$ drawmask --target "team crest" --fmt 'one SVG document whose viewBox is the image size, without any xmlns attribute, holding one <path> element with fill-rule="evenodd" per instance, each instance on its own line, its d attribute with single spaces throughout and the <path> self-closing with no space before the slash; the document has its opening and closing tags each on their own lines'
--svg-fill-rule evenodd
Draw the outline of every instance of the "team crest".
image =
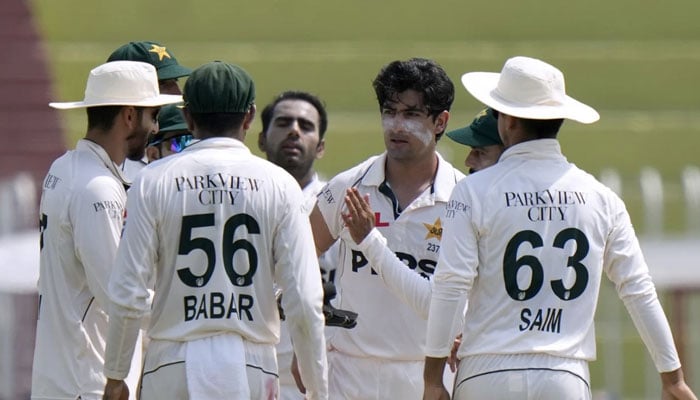
<svg viewBox="0 0 700 400">
<path fill-rule="evenodd" d="M 159 60 L 160 61 L 162 61 L 164 57 L 171 58 L 170 54 L 166 51 L 166 47 L 160 46 L 153 44 L 152 43 L 152 47 L 149 51 L 149 52 L 158 54 Z"/>
<path fill-rule="evenodd" d="M 432 224 L 423 223 L 423 224 L 426 228 L 428 232 L 425 238 L 425 241 L 429 239 L 434 238 L 440 241 L 441 239 L 443 228 L 442 229 L 440 218 L 437 218 L 435 222 Z"/>
</svg>

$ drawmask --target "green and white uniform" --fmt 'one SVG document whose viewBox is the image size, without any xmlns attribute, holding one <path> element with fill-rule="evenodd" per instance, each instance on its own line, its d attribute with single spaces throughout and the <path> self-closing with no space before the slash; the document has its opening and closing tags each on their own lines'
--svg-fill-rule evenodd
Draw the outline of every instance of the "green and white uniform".
<svg viewBox="0 0 700 400">
<path fill-rule="evenodd" d="M 341 217 L 346 189 L 356 186 L 362 195 L 369 194 L 370 207 L 375 211 L 376 229 L 386 238 L 388 247 L 416 274 L 428 280 L 432 276 L 441 247 L 442 222 L 445 207 L 454 185 L 465 176 L 437 154 L 438 167 L 433 184 L 403 210 L 399 209 L 397 201 L 385 179 L 386 153 L 373 157 L 331 179 L 319 196 L 318 207 L 333 237 L 340 238 L 338 270 L 336 274 L 336 284 L 340 297 L 339 308 L 359 313 L 356 328 L 337 330 L 329 339 L 329 366 L 329 390 L 332 398 L 359 399 L 382 399 L 386 398 L 421 399 L 423 383 L 422 370 L 424 355 L 426 320 L 416 313 L 413 308 L 387 288 L 378 274 L 379 267 L 372 265 L 350 237 Z"/>
<path fill-rule="evenodd" d="M 508 148 L 494 166 L 467 177 L 456 186 L 449 201 L 444 219 L 443 247 L 434 277 L 428 324 L 427 355 L 440 358 L 449 355 L 452 342 L 448 325 L 460 311 L 460 300 L 468 299 L 461 346 L 458 352 L 460 362 L 455 397 L 484 394 L 484 387 L 490 388 L 489 398 L 524 398 L 525 393 L 552 393 L 552 398 L 563 392 L 552 386 L 557 380 L 535 379 L 526 384 L 527 379 L 519 375 L 522 370 L 557 370 L 575 378 L 566 398 L 590 398 L 587 362 L 595 359 L 594 316 L 603 272 L 612 281 L 636 325 L 660 373 L 681 367 L 670 331 L 624 204 L 619 197 L 589 174 L 567 161 L 555 139 L 525 141 Z M 477 384 L 475 378 L 496 373 L 512 373 L 514 377 L 501 379 L 514 385 Z M 480 391 L 460 390 L 473 381 Z"/>
<path fill-rule="evenodd" d="M 125 182 L 119 167 L 113 163 L 102 147 L 88 140 L 80 140 L 75 148 L 53 162 L 43 183 L 40 208 L 41 242 L 39 290 L 40 300 L 32 379 L 32 399 L 101 399 L 106 380 L 103 371 L 103 366 L 108 320 L 107 308 L 108 304 L 107 286 L 123 227 L 126 197 Z M 137 380 L 140 369 L 140 345 L 131 371 L 134 384 Z"/>
<path fill-rule="evenodd" d="M 327 372 L 325 349 L 321 278 L 304 200 L 297 182 L 283 169 L 252 154 L 242 142 L 229 138 L 210 138 L 191 145 L 182 152 L 151 163 L 141 171 L 129 192 L 128 209 L 129 217 L 109 288 L 110 299 L 113 303 L 105 369 L 107 376 L 118 379 L 123 377 L 128 367 L 134 324 L 150 311 L 147 282 L 155 275 L 155 293 L 148 332 L 151 339 L 145 360 L 144 379 L 161 380 L 163 385 L 185 385 L 185 380 L 170 381 L 166 371 L 169 365 L 188 364 L 191 356 L 206 358 L 217 354 L 191 354 L 186 349 L 195 342 L 219 336 L 241 337 L 246 345 L 246 358 L 239 361 L 246 364 L 251 397 L 270 395 L 277 391 L 277 368 L 273 347 L 279 340 L 280 324 L 273 285 L 277 284 L 284 292 L 283 305 L 309 399 L 325 399 Z M 250 347 L 270 349 L 260 360 L 250 361 Z M 261 387 L 250 379 L 253 374 L 267 376 Z M 212 379 L 227 365 L 210 365 Z M 191 372 L 187 369 L 187 390 L 192 394 Z M 222 355 L 228 350 L 220 348 Z"/>
</svg>

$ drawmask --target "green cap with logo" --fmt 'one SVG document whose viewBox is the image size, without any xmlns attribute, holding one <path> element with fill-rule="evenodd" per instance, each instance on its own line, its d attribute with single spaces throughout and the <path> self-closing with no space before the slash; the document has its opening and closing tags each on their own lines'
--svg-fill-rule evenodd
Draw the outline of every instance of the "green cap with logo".
<svg viewBox="0 0 700 400">
<path fill-rule="evenodd" d="M 180 131 L 188 131 L 188 128 L 183 116 L 182 111 L 179 107 L 174 104 L 169 104 L 161 108 L 158 116 L 159 130 L 157 133 L 149 136 L 147 145 L 150 145 L 162 139 L 166 133 Z"/>
<path fill-rule="evenodd" d="M 247 72 L 239 66 L 219 61 L 215 61 L 202 65 L 194 70 L 186 82 L 183 91 L 183 99 L 188 110 L 194 113 L 242 113 L 248 111 L 255 101 L 255 88 L 253 80 Z"/>
<path fill-rule="evenodd" d="M 458 143 L 472 147 L 484 147 L 494 145 L 503 145 L 498 132 L 497 121 L 490 108 L 486 108 L 478 113 L 470 125 L 462 128 L 447 132 L 447 136 Z"/>
<path fill-rule="evenodd" d="M 139 61 L 148 63 L 152 65 L 156 68 L 159 81 L 187 76 L 193 71 L 178 64 L 177 60 L 170 50 L 156 42 L 146 41 L 139 41 L 137 42 L 131 42 L 120 47 L 113 52 L 109 57 L 107 61 Z"/>
</svg>

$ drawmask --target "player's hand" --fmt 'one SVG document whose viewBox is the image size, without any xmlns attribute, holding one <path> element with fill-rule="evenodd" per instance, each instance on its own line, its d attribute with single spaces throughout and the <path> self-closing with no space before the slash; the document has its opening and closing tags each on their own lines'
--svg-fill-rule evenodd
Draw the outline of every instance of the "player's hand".
<svg viewBox="0 0 700 400">
<path fill-rule="evenodd" d="M 295 381 L 295 383 L 297 387 L 302 394 L 306 394 L 306 390 L 302 380 L 298 366 L 297 358 L 295 353 L 293 353 L 292 364 L 291 362 L 290 370 L 293 377 Z"/>
<path fill-rule="evenodd" d="M 350 188 L 346 190 L 345 202 L 348 212 L 346 213 L 341 213 L 344 222 L 352 238 L 357 244 L 361 243 L 364 239 L 374 227 L 375 221 L 374 213 L 369 204 L 369 194 L 362 197 L 356 188 Z"/>
<path fill-rule="evenodd" d="M 441 384 L 438 386 L 425 385 L 424 391 L 423 400 L 450 400 L 450 396 L 444 385 Z"/>
<path fill-rule="evenodd" d="M 457 352 L 461 343 L 462 335 L 461 332 L 455 339 L 450 355 L 447 360 L 447 362 L 450 368 L 451 372 L 455 373 L 459 364 L 459 361 L 457 357 Z"/>
<path fill-rule="evenodd" d="M 103 400 L 129 400 L 129 389 L 124 380 L 107 379 L 104 391 Z"/>
<path fill-rule="evenodd" d="M 680 368 L 674 371 L 663 373 L 661 373 L 662 387 L 662 400 L 697 400 L 697 397 L 693 393 L 684 380 L 682 371 Z"/>
</svg>

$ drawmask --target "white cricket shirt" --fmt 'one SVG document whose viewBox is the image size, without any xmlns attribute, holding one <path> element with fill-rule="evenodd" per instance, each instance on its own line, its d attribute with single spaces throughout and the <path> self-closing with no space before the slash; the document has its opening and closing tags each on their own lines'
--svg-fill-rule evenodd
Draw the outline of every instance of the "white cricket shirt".
<svg viewBox="0 0 700 400">
<path fill-rule="evenodd" d="M 276 347 L 280 384 L 292 386 L 294 391 L 298 391 L 293 377 L 290 368 L 293 355 L 293 348 L 288 328 L 285 321 L 281 321 L 280 340 Z M 335 256 L 337 253 L 337 247 L 335 244 L 319 257 L 319 265 L 323 281 L 328 282 L 334 282 L 337 260 Z M 312 180 L 301 190 L 305 200 L 305 208 L 309 214 L 313 209 L 316 203 L 317 197 L 320 191 L 325 185 L 324 181 L 319 180 L 318 175 L 314 174 Z M 326 334 L 333 328 L 325 328 Z"/>
<path fill-rule="evenodd" d="M 128 351 L 117 348 L 130 333 L 117 330 L 122 326 L 131 326 L 130 319 L 143 317 L 149 310 L 147 283 L 155 273 L 155 291 L 148 334 L 154 340 L 184 341 L 225 333 L 236 333 L 248 341 L 273 345 L 279 340 L 280 321 L 273 287 L 274 282 L 284 291 L 283 304 L 289 329 L 298 354 L 300 368 L 312 398 L 325 397 L 327 375 L 323 326 L 321 278 L 306 208 L 299 184 L 283 169 L 252 154 L 242 142 L 231 138 L 210 138 L 193 144 L 180 153 L 153 162 L 143 169 L 130 189 L 127 211 L 129 215 L 109 286 L 110 298 L 114 304 L 109 316 L 118 320 L 111 324 L 105 369 L 109 377 L 119 378 L 124 375 Z"/>
<path fill-rule="evenodd" d="M 589 174 L 566 161 L 555 138 L 525 142 L 508 148 L 497 164 L 465 179 L 456 186 L 446 210 L 442 251 L 433 282 L 432 298 L 428 322 L 427 355 L 438 358 L 448 355 L 453 341 L 446 326 L 458 310 L 458 299 L 466 294 L 468 302 L 459 357 L 482 354 L 540 353 L 583 360 L 595 359 L 594 317 L 603 271 L 614 284 L 651 352 L 659 372 L 680 367 L 669 328 L 658 300 L 627 211 L 619 197 Z"/>
<path fill-rule="evenodd" d="M 124 185 L 125 181 L 118 166 L 113 163 L 102 147 L 88 140 L 80 140 L 75 148 L 53 162 L 43 183 L 40 207 L 41 242 L 39 288 L 40 302 L 32 376 L 32 399 L 53 399 L 100 398 L 106 381 L 103 371 L 103 361 L 108 321 L 106 310 L 108 299 L 106 292 L 107 284 L 122 230 L 126 195 Z"/>
<path fill-rule="evenodd" d="M 393 360 L 422 360 L 424 356 L 426 322 L 409 305 L 391 293 L 363 253 L 350 237 L 341 217 L 346 189 L 355 186 L 362 195 L 369 194 L 370 205 L 375 213 L 376 228 L 387 239 L 387 245 L 411 270 L 427 279 L 432 276 L 441 247 L 442 223 L 446 203 L 454 186 L 464 175 L 438 155 L 438 168 L 433 185 L 400 213 L 385 181 L 386 153 L 373 157 L 330 180 L 319 196 L 318 206 L 333 238 L 343 237 L 339 245 L 339 268 L 336 274 L 336 284 L 340 297 L 339 308 L 353 311 L 359 314 L 356 327 L 352 329 L 338 329 L 329 340 L 330 345 L 341 352 L 359 357 L 372 357 Z"/>
</svg>

